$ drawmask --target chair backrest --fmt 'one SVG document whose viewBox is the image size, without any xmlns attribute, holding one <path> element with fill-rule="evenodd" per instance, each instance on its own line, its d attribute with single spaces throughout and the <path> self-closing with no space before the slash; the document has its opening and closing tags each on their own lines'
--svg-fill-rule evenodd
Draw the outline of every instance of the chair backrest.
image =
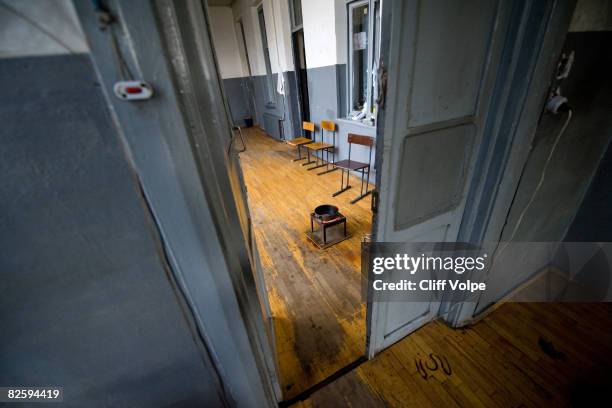
<svg viewBox="0 0 612 408">
<path fill-rule="evenodd" d="M 327 120 L 322 120 L 321 123 L 321 128 L 326 130 L 329 131 L 335 131 L 335 124 L 333 121 Z"/>
<path fill-rule="evenodd" d="M 372 148 L 374 144 L 374 138 L 369 136 L 348 133 L 347 139 L 349 144 L 348 156 L 348 160 L 351 161 L 351 150 L 352 144 L 356 144 L 370 147 L 369 148 L 369 155 L 368 164 L 372 165 L 371 164 Z"/>
<path fill-rule="evenodd" d="M 335 135 L 336 125 L 333 121 L 329 120 L 323 120 L 320 122 L 321 132 L 321 141 L 325 143 L 325 140 L 324 135 L 325 137 L 324 131 L 331 132 L 332 132 L 332 143 L 335 147 Z"/>
<path fill-rule="evenodd" d="M 374 143 L 374 138 L 367 136 L 349 133 L 348 136 L 348 143 L 353 143 L 357 144 L 371 147 Z"/>
<path fill-rule="evenodd" d="M 310 138 L 314 140 L 314 137 L 316 137 L 315 130 L 315 124 L 312 122 L 303 121 L 303 130 L 306 131 L 304 134 L 305 138 L 307 135 L 306 132 L 311 132 L 310 133 Z"/>
</svg>

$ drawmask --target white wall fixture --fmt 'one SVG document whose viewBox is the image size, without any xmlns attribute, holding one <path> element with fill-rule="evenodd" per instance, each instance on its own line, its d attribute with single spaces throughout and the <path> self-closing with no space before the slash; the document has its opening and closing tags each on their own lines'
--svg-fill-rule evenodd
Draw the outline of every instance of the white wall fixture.
<svg viewBox="0 0 612 408">
<path fill-rule="evenodd" d="M 119 99 L 132 101 L 139 100 L 145 100 L 150 99 L 153 95 L 153 88 L 147 83 L 143 81 L 119 81 L 113 85 L 113 90 L 115 94 Z"/>
</svg>

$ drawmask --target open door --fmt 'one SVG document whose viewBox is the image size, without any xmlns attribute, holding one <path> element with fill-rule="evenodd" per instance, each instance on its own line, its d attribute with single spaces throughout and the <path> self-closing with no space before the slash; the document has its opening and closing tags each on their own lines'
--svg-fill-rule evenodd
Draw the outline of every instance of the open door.
<svg viewBox="0 0 612 408">
<path fill-rule="evenodd" d="M 227 145 L 226 164 L 242 232 L 247 247 L 248 257 L 256 288 L 258 302 L 264 322 L 265 337 L 260 339 L 264 358 L 270 380 L 273 386 L 277 401 L 282 400 L 282 392 L 279 381 L 274 325 L 262 268 L 257 249 L 247 199 L 247 192 L 238 153 L 248 148 L 240 130 L 231 128 L 232 123 L 229 105 L 227 99 L 224 94 L 223 100 L 225 109 L 225 115 L 228 125 L 232 132 Z M 263 333 L 256 329 L 261 338 Z M 242 33 L 242 24 L 240 20 L 239 25 Z M 210 51 L 214 52 L 214 47 L 211 47 Z M 249 65 L 249 81 L 251 80 Z M 248 55 L 245 56 L 248 64 Z M 223 84 L 221 79 L 218 84 Z M 247 92 L 251 92 L 250 88 Z"/>
<path fill-rule="evenodd" d="M 380 110 L 377 143 L 379 169 L 377 173 L 379 190 L 378 213 L 374 228 L 375 240 L 379 242 L 439 242 L 456 240 L 465 206 L 477 149 L 483 137 L 484 121 L 499 59 L 499 52 L 512 6 L 488 0 L 473 0 L 465 1 L 443 0 L 427 1 L 409 0 L 383 3 L 383 23 L 381 66 L 388 68 L 388 80 L 384 102 Z M 438 313 L 439 302 L 377 302 L 377 293 L 372 293 L 368 300 L 367 350 L 369 358 L 434 318 Z"/>
</svg>

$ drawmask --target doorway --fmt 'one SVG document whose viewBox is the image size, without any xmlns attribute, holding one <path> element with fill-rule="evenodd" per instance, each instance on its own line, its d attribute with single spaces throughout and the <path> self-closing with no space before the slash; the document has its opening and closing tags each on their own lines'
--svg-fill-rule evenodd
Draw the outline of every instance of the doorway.
<svg viewBox="0 0 612 408">
<path fill-rule="evenodd" d="M 372 215 L 370 196 L 352 207 L 349 194 L 332 196 L 339 173 L 317 174 L 295 162 L 295 148 L 269 137 L 259 128 L 245 129 L 247 150 L 231 158 L 244 173 L 247 206 L 253 226 L 254 246 L 262 265 L 256 272 L 265 286 L 263 296 L 269 304 L 271 328 L 283 399 L 295 398 L 363 357 L 367 345 L 367 356 L 371 357 L 438 317 L 441 301 L 437 298 L 427 302 L 386 302 L 375 294 L 368 294 L 367 305 L 361 293 L 359 270 L 361 262 L 360 242 L 374 229 L 374 240 L 381 242 L 456 242 L 464 222 L 464 212 L 478 201 L 468 200 L 488 122 L 501 113 L 492 102 L 509 59 L 525 19 L 534 21 L 536 30 L 543 33 L 550 4 L 524 9 L 519 5 L 505 5 L 476 0 L 468 6 L 448 1 L 439 3 L 393 2 L 386 8 L 382 4 L 380 64 L 376 64 L 377 77 L 368 69 L 355 68 L 368 83 L 389 73 L 388 80 L 377 95 L 371 90 L 357 94 L 366 101 L 381 101 L 376 138 L 376 206 L 379 212 Z M 267 10 L 265 2 L 257 11 L 256 21 L 270 29 L 262 32 L 252 29 L 267 44 L 248 55 L 260 54 L 258 77 L 261 106 L 265 107 L 271 91 L 280 101 L 285 97 L 280 80 L 276 89 L 269 87 L 272 74 L 282 75 L 273 10 Z M 347 212 L 351 237 L 326 250 L 317 249 L 306 239 L 310 213 L 319 204 L 332 204 Z M 299 102 L 305 114 L 307 105 L 312 120 L 317 93 L 313 92 L 321 79 L 312 71 L 307 75 L 304 28 L 297 28 L 290 37 L 297 77 L 302 83 Z M 369 41 L 363 24 L 349 24 L 352 30 L 349 51 L 365 54 Z M 365 8 L 356 13 L 362 20 L 371 14 Z M 458 48 L 469 50 L 458 57 L 454 51 Z M 347 119 L 330 118 L 345 126 Z M 441 69 L 449 66 L 461 66 L 460 70 Z M 406 49 L 400 44 L 416 44 Z"/>
<path fill-rule="evenodd" d="M 297 155 L 296 148 L 267 134 L 283 120 L 287 129 L 302 130 L 302 121 L 312 121 L 315 131 L 307 136 L 322 142 L 322 121 L 333 122 L 332 130 L 326 129 L 325 142 L 344 149 L 342 160 L 348 156 L 347 133 L 337 114 L 328 112 L 312 114 L 309 96 L 316 88 L 309 88 L 308 80 L 314 80 L 319 88 L 336 89 L 321 78 L 309 78 L 307 70 L 307 38 L 300 19 L 292 19 L 292 32 L 283 31 L 283 11 L 276 2 L 266 1 L 256 7 L 242 2 L 230 8 L 208 10 L 214 18 L 212 25 L 213 44 L 222 81 L 236 74 L 234 61 L 243 60 L 241 75 L 252 77 L 255 108 L 260 114 L 260 125 L 241 128 L 247 150 L 228 149 L 228 161 L 234 188 L 241 191 L 237 196 L 245 236 L 249 242 L 255 278 L 260 285 L 259 295 L 278 369 L 279 386 L 284 400 L 292 399 L 365 356 L 366 306 L 361 290 L 361 241 L 370 234 L 372 222 L 371 196 L 366 195 L 356 203 L 350 203 L 360 196 L 361 173 L 351 173 L 351 189 L 335 195 L 345 177 L 328 162 L 322 167 L 321 152 L 311 153 L 319 155 L 318 163 L 295 160 Z M 330 235 L 341 234 L 340 239 L 323 240 L 324 249 L 311 242 L 311 215 L 316 207 L 325 204 L 335 205 L 346 221 L 325 229 Z M 373 139 L 375 127 L 369 126 L 370 138 L 352 146 L 352 159 L 368 162 L 370 157 L 374 168 Z M 225 28 L 229 16 L 236 25 L 234 41 Z M 319 227 L 315 219 L 314 232 L 321 236 L 324 223 Z M 235 138 L 232 146 L 243 148 L 240 139 Z M 287 139 L 297 137 L 300 133 L 286 132 Z M 238 95 L 226 92 L 225 99 L 234 98 Z M 339 146 L 339 138 L 344 140 L 345 146 Z M 301 2 L 296 0 L 292 6 L 301 6 Z M 372 176 L 367 190 L 373 188 Z M 324 101 L 337 106 L 338 101 Z M 351 132 L 364 134 L 359 128 Z"/>
<path fill-rule="evenodd" d="M 297 82 L 299 107 L 301 115 L 301 121 L 310 121 L 310 112 L 308 90 L 308 84 L 304 38 L 304 31 L 302 27 L 292 33 L 293 55 L 295 69 Z"/>
<path fill-rule="evenodd" d="M 280 383 L 284 400 L 292 399 L 363 357 L 365 353 L 365 324 L 366 308 L 361 292 L 360 280 L 361 240 L 371 232 L 372 216 L 369 197 L 353 205 L 349 201 L 355 196 L 344 194 L 332 199 L 331 195 L 338 187 L 340 175 L 338 171 L 321 177 L 291 160 L 296 156 L 293 148 L 272 138 L 259 128 L 243 129 L 248 150 L 238 154 L 247 192 L 247 201 L 252 221 L 255 244 L 261 263 L 261 271 L 271 312 Z M 349 238 L 325 249 L 318 249 L 306 235 L 310 228 L 310 215 L 315 207 L 325 203 L 335 205 L 346 218 Z"/>
</svg>

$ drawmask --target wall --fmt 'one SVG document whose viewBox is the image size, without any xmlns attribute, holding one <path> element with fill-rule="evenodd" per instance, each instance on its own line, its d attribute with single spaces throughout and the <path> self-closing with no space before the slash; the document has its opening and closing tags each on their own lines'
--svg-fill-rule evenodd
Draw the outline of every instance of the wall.
<svg viewBox="0 0 612 408">
<path fill-rule="evenodd" d="M 566 114 L 543 115 L 536 131 L 531 152 L 513 201 L 501 239 L 525 242 L 556 242 L 565 240 L 588 241 L 592 238 L 610 236 L 609 217 L 604 216 L 593 225 L 585 225 L 602 205 L 608 209 L 612 204 L 608 192 L 609 180 L 605 180 L 605 167 L 602 171 L 604 176 L 594 177 L 612 138 L 612 117 L 610 113 L 610 99 L 612 95 L 612 80 L 609 74 L 612 70 L 612 58 L 607 50 L 612 39 L 612 32 L 607 31 L 568 32 L 564 46 L 564 53 L 575 52 L 575 61 L 569 76 L 562 84 L 561 88 L 573 110 L 573 117 L 552 156 L 545 174 L 544 182 L 529 206 L 529 202 L 539 181 L 554 142 L 566 118 Z M 487 306 L 494 296 L 512 289 L 504 276 L 497 276 L 488 283 L 488 297 L 482 300 L 479 310 Z M 522 268 L 517 262 L 516 275 L 511 278 L 515 282 L 523 282 L 534 270 L 529 267 Z M 531 258 L 536 265 L 539 261 L 537 254 L 531 256 L 525 255 L 520 263 Z"/>
<path fill-rule="evenodd" d="M 224 79 L 242 77 L 246 75 L 243 69 L 238 51 L 238 43 L 232 10 L 230 7 L 209 7 L 208 10 L 213 38 L 220 74 Z"/>
<path fill-rule="evenodd" d="M 225 95 L 229 105 L 233 122 L 237 125 L 244 125 L 244 118 L 253 117 L 257 116 L 251 101 L 252 88 L 248 77 L 248 69 L 243 64 L 239 50 L 239 41 L 243 42 L 235 26 L 232 7 L 209 7 L 208 10 L 214 46 Z"/>
<path fill-rule="evenodd" d="M 272 76 L 267 78 L 257 10 L 252 1 L 238 0 L 230 7 L 209 7 L 214 43 L 222 74 L 225 94 L 231 109 L 234 122 L 243 125 L 245 117 L 249 116 L 268 133 L 277 138 L 292 138 L 299 129 L 299 115 L 297 101 L 295 72 L 293 66 L 288 9 L 288 3 L 281 0 L 266 0 L 261 3 L 264 10 Z M 240 18 L 244 27 L 246 46 L 248 53 L 248 66 L 237 22 Z M 279 74 L 285 79 L 285 96 L 276 92 Z M 273 100 L 268 100 L 268 86 L 273 88 Z M 233 38 L 234 40 L 221 41 L 220 38 Z M 251 76 L 247 70 L 250 64 Z M 231 59 L 231 65 L 226 63 Z M 282 128 L 278 126 L 281 121 Z"/>
<path fill-rule="evenodd" d="M 345 0 L 316 0 L 302 2 L 308 83 L 310 114 L 311 121 L 318 123 L 322 120 L 334 120 L 337 125 L 337 133 L 336 142 L 338 159 L 346 159 L 348 155 L 348 148 L 347 137 L 349 132 L 375 137 L 376 133 L 375 127 L 361 124 L 345 119 L 347 114 L 347 12 Z M 358 146 L 351 151 L 351 158 L 359 161 L 368 162 L 368 149 Z M 375 174 L 373 170 L 370 179 L 374 184 Z M 371 155 L 375 158 L 375 150 Z"/>
<path fill-rule="evenodd" d="M 612 208 L 612 188 L 610 188 L 610 180 L 612 180 L 612 145 L 609 145 L 598 170 L 590 185 L 588 190 L 571 225 L 565 238 L 565 241 L 572 242 L 612 242 L 612 213 L 609 208 Z"/>
<path fill-rule="evenodd" d="M 608 31 L 612 30 L 612 3 L 608 0 L 580 0 L 576 2 L 576 7 L 570 26 L 570 32 L 599 31 Z"/>
<path fill-rule="evenodd" d="M 88 56 L 81 54 L 0 60 L 0 122 L 0 282 L 0 328 L 0 385 L 58 385 L 64 387 L 66 406 L 160 406 L 181 405 L 222 406 L 212 365 L 194 339 L 195 335 L 178 300 L 160 252 L 155 230 L 112 122 Z"/>
</svg>

